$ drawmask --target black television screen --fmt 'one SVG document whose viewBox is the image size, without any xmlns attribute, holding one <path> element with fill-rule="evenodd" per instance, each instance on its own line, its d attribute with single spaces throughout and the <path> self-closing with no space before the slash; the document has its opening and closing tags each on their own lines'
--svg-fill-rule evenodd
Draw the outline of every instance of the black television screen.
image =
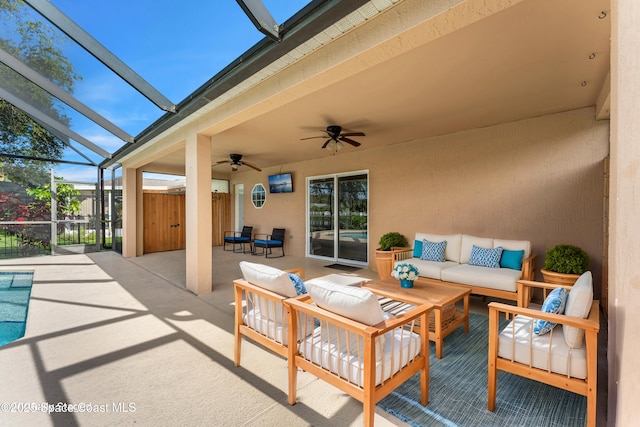
<svg viewBox="0 0 640 427">
<path fill-rule="evenodd" d="M 272 175 L 268 176 L 269 189 L 270 193 L 286 193 L 293 192 L 292 177 L 291 173 L 281 173 L 283 174 Z"/>
</svg>

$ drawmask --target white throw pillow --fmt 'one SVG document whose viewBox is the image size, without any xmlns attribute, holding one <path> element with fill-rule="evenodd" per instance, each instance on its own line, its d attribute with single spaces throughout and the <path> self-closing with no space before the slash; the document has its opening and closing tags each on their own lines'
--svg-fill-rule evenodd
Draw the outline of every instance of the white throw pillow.
<svg viewBox="0 0 640 427">
<path fill-rule="evenodd" d="M 257 286 L 259 286 L 283 296 L 288 297 L 293 297 L 297 295 L 294 285 L 287 272 L 278 269 L 270 266 L 245 261 L 241 261 L 239 264 L 245 280 Z"/>
<path fill-rule="evenodd" d="M 324 282 L 306 282 L 307 288 L 309 294 L 317 305 L 324 309 L 367 325 L 376 325 L 384 320 L 383 312 L 376 295 L 369 290 L 350 286 L 345 286 Z"/>
<path fill-rule="evenodd" d="M 564 315 L 582 318 L 587 318 L 589 314 L 593 300 L 593 294 L 592 275 L 589 270 L 580 276 L 573 286 L 569 293 L 566 304 Z M 579 348 L 582 344 L 584 336 L 584 330 L 563 324 L 563 332 L 566 343 L 571 348 Z"/>
</svg>

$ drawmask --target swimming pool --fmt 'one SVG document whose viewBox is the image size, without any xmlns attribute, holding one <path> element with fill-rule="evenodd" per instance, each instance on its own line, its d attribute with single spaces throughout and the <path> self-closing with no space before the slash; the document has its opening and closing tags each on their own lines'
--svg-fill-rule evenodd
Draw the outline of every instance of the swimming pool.
<svg viewBox="0 0 640 427">
<path fill-rule="evenodd" d="M 24 336 L 31 290 L 33 279 L 33 272 L 0 272 L 0 346 L 7 344 Z"/>
</svg>

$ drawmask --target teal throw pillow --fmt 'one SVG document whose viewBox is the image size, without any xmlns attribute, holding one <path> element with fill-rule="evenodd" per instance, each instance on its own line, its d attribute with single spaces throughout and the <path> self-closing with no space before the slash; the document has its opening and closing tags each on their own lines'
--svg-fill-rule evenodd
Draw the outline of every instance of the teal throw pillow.
<svg viewBox="0 0 640 427">
<path fill-rule="evenodd" d="M 442 262 L 445 262 L 444 254 L 446 246 L 446 241 L 436 242 L 432 242 L 427 240 L 423 240 L 422 245 L 422 253 L 420 259 L 423 260 Z"/>
<path fill-rule="evenodd" d="M 524 256 L 525 250 L 510 250 L 504 249 L 500 261 L 500 268 L 508 268 L 516 270 L 522 270 L 522 263 Z"/>
<path fill-rule="evenodd" d="M 422 255 L 423 245 L 422 241 L 416 240 L 414 241 L 413 256 L 413 257 L 418 258 L 420 258 Z"/>
<path fill-rule="evenodd" d="M 291 280 L 294 286 L 297 295 L 307 294 L 307 290 L 305 285 L 302 279 L 296 274 L 292 273 L 288 273 L 289 277 Z"/>
<path fill-rule="evenodd" d="M 567 290 L 563 288 L 556 288 L 548 294 L 542 306 L 541 311 L 543 312 L 559 314 L 563 314 L 568 295 L 569 294 Z M 547 333 L 553 329 L 557 323 L 539 319 L 534 319 L 534 333 L 537 335 L 542 335 Z"/>
<path fill-rule="evenodd" d="M 500 260 L 503 249 L 502 247 L 498 247 L 490 249 L 482 248 L 473 245 L 471 252 L 469 261 L 469 265 L 473 265 L 486 267 L 493 268 L 500 268 Z"/>
</svg>

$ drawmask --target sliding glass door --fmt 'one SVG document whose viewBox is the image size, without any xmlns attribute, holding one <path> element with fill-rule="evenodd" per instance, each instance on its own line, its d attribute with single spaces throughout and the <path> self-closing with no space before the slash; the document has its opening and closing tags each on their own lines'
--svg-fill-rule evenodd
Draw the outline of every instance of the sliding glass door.
<svg viewBox="0 0 640 427">
<path fill-rule="evenodd" d="M 368 172 L 356 172 L 352 173 L 307 178 L 307 191 L 308 233 L 309 237 L 307 251 L 308 256 L 322 258 L 335 261 L 366 265 L 368 261 Z"/>
</svg>

